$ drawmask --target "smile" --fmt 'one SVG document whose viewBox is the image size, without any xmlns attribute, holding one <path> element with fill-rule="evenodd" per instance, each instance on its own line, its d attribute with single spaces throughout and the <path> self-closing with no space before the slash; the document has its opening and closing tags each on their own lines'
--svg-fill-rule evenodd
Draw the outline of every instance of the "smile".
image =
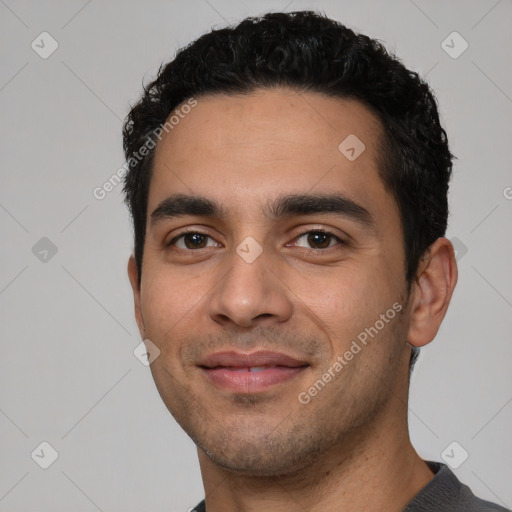
<svg viewBox="0 0 512 512">
<path fill-rule="evenodd" d="M 225 390 L 242 393 L 255 393 L 264 391 L 272 387 L 290 380 L 309 367 L 308 363 L 284 354 L 265 351 L 262 351 L 250 354 L 246 354 L 234 352 L 224 352 L 213 354 L 205 359 L 199 367 L 210 383 Z"/>
</svg>

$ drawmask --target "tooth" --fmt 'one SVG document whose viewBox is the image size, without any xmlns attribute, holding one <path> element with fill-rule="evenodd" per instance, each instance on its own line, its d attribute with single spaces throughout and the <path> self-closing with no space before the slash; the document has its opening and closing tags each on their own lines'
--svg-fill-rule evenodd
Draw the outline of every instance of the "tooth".
<svg viewBox="0 0 512 512">
<path fill-rule="evenodd" d="M 252 372 L 257 372 L 265 370 L 267 368 L 264 366 L 261 366 L 257 367 L 249 367 L 249 371 Z"/>
</svg>

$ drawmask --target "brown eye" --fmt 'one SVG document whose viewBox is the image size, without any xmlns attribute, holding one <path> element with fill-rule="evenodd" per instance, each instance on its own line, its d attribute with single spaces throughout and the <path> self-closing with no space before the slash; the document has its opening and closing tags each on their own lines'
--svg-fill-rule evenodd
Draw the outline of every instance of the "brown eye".
<svg viewBox="0 0 512 512">
<path fill-rule="evenodd" d="M 344 243 L 341 239 L 333 234 L 325 231 L 317 230 L 315 231 L 311 231 L 304 233 L 297 238 L 296 244 L 301 247 L 305 247 L 313 249 L 325 249 L 330 247 L 339 243 Z M 302 240 L 306 241 L 302 243 L 299 242 Z"/>
<path fill-rule="evenodd" d="M 197 233 L 191 233 L 183 236 L 185 246 L 189 249 L 193 249 L 202 248 L 206 246 L 207 236 Z"/>
<path fill-rule="evenodd" d="M 207 235 L 203 233 L 195 232 L 187 232 L 180 235 L 172 239 L 168 246 L 175 246 L 180 249 L 185 250 L 193 250 L 202 249 L 208 247 L 216 246 L 217 244 Z"/>
<path fill-rule="evenodd" d="M 314 248 L 325 248 L 329 247 L 332 237 L 327 234 L 319 232 L 316 232 L 308 234 L 307 239 L 308 243 Z"/>
</svg>

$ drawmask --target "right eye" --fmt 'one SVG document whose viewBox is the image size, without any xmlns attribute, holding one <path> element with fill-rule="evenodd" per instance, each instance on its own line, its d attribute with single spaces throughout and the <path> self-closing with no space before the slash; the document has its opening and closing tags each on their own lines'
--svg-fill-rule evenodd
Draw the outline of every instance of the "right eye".
<svg viewBox="0 0 512 512">
<path fill-rule="evenodd" d="M 214 247 L 219 245 L 209 236 L 203 233 L 198 232 L 194 231 L 189 231 L 180 234 L 172 239 L 166 246 L 174 246 L 182 250 L 194 250 L 201 249 L 209 247 Z M 212 244 L 208 244 L 208 239 L 214 243 Z"/>
</svg>

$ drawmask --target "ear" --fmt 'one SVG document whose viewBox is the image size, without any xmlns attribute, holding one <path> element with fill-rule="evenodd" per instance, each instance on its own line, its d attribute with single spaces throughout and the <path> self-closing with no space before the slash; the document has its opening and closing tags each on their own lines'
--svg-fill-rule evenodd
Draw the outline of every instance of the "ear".
<svg viewBox="0 0 512 512">
<path fill-rule="evenodd" d="M 407 340 L 412 346 L 421 347 L 431 342 L 437 333 L 448 308 L 458 277 L 457 265 L 453 246 L 447 238 L 440 237 L 430 247 L 422 258 L 420 262 L 416 279 L 412 286 L 411 294 L 412 302 L 408 335 Z"/>
<path fill-rule="evenodd" d="M 133 255 L 129 257 L 128 266 L 128 274 L 133 293 L 134 299 L 135 316 L 139 331 L 142 339 L 145 339 L 145 327 L 140 305 L 140 289 L 138 283 L 138 272 L 136 262 Z"/>
</svg>

